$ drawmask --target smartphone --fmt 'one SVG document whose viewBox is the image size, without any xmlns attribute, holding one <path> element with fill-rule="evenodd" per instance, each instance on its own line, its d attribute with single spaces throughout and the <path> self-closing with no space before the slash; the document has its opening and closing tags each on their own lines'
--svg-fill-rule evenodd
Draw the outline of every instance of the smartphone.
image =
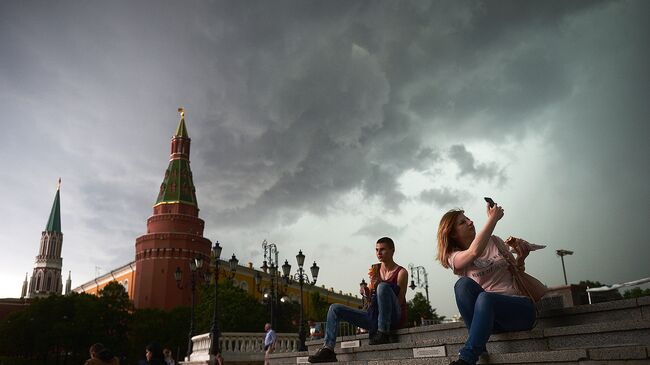
<svg viewBox="0 0 650 365">
<path fill-rule="evenodd" d="M 489 207 L 492 208 L 495 204 L 495 202 L 489 197 L 484 197 L 484 199 L 488 204 L 489 202 Z"/>
</svg>

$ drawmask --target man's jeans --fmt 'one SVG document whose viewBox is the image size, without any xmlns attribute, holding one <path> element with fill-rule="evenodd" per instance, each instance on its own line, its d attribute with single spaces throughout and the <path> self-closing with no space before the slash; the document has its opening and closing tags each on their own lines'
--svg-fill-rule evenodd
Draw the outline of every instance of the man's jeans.
<svg viewBox="0 0 650 365">
<path fill-rule="evenodd" d="M 536 313 L 534 304 L 529 298 L 485 292 L 481 286 L 473 280 L 467 277 L 461 277 L 455 284 L 455 295 L 458 308 L 468 330 L 469 336 L 467 341 L 459 353 L 459 357 L 470 364 L 474 365 L 485 348 L 489 338 L 492 333 L 529 330 L 534 326 L 536 319 Z"/>
<path fill-rule="evenodd" d="M 342 320 L 361 328 L 367 329 L 371 335 L 379 331 L 386 332 L 390 331 L 391 325 L 395 325 L 399 323 L 401 313 L 399 301 L 396 295 L 389 284 L 383 283 L 379 283 L 377 290 L 378 318 L 376 321 L 370 319 L 367 312 L 355 309 L 339 304 L 331 304 L 328 311 L 325 338 L 325 345 L 333 349 L 335 346 L 339 323 Z"/>
</svg>

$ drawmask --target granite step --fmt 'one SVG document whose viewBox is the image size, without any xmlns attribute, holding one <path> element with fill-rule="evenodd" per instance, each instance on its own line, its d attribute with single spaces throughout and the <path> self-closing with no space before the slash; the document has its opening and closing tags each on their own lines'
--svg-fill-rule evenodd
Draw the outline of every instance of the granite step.
<svg viewBox="0 0 650 365">
<path fill-rule="evenodd" d="M 489 354 L 482 357 L 479 363 L 492 364 L 576 364 L 585 365 L 608 364 L 650 364 L 650 297 L 646 297 L 540 312 L 537 326 L 533 330 L 492 335 L 487 345 Z M 449 364 L 467 339 L 467 331 L 461 322 L 409 328 L 398 331 L 399 343 L 374 346 L 368 345 L 368 334 L 337 338 L 337 356 L 340 363 L 355 365 L 428 364 Z M 309 352 L 278 354 L 271 355 L 271 364 L 294 364 L 306 361 L 307 356 L 314 353 L 322 344 L 322 340 L 307 341 Z M 359 347 L 341 348 L 341 345 L 355 345 Z"/>
<path fill-rule="evenodd" d="M 546 328 L 562 328 L 575 325 L 588 325 L 598 323 L 605 323 L 617 321 L 637 321 L 650 320 L 650 296 L 641 298 L 622 300 L 548 311 L 540 313 L 535 329 Z M 415 327 L 399 330 L 400 340 L 415 341 L 421 338 L 463 336 L 467 334 L 466 328 L 462 322 L 448 323 Z M 341 342 L 359 340 L 363 346 L 368 343 L 368 335 L 357 335 L 336 338 Z M 322 340 L 306 341 L 309 350 L 314 351 L 322 345 Z"/>
<path fill-rule="evenodd" d="M 502 355 L 507 354 L 512 357 L 516 354 L 535 352 L 543 353 L 547 352 L 618 346 L 650 346 L 650 320 L 626 320 L 570 326 L 545 328 L 538 328 L 528 331 L 514 332 L 492 335 L 487 345 L 490 356 L 498 359 Z M 351 336 L 355 338 L 347 342 L 337 342 L 336 352 L 340 362 L 386 360 L 398 360 L 413 359 L 415 348 L 424 351 L 429 348 L 445 355 L 457 354 L 467 339 L 467 332 L 463 327 L 464 335 L 438 336 L 436 332 L 427 333 L 423 332 L 411 337 L 407 335 L 401 335 L 399 343 L 372 346 L 368 345 L 367 335 Z M 296 356 L 307 356 L 307 351 L 300 354 L 273 354 L 278 361 L 282 358 L 293 358 L 288 362 L 295 363 Z M 346 345 L 351 344 L 359 340 L 359 347 L 341 348 L 342 344 Z M 308 352 L 312 354 L 322 345 L 322 341 L 318 341 L 318 345 Z M 283 363 L 273 361 L 278 364 Z"/>
<path fill-rule="evenodd" d="M 554 310 L 542 311 L 538 317 L 538 327 L 552 327 L 574 325 L 602 322 L 609 322 L 619 320 L 635 320 L 650 319 L 650 296 L 645 297 L 606 302 L 588 305 L 584 305 Z"/>
<path fill-rule="evenodd" d="M 589 346 L 640 344 L 650 345 L 650 320 L 624 320 L 571 326 L 544 328 L 535 328 L 529 331 L 512 332 L 492 335 L 487 345 L 488 351 L 494 353 L 537 351 L 561 349 Z M 408 332 L 400 334 L 399 343 L 374 346 L 368 345 L 368 335 L 351 336 L 340 338 L 336 348 L 337 353 L 358 352 L 399 351 L 416 347 L 439 346 L 445 346 L 448 353 L 457 353 L 467 339 L 467 331 L 463 326 L 460 332 L 451 334 L 437 331 L 427 332 Z M 310 341 L 309 351 L 312 353 L 322 346 L 322 341 Z M 347 349 L 341 349 L 341 343 L 349 343 L 359 340 L 359 347 Z"/>
<path fill-rule="evenodd" d="M 535 351 L 516 353 L 495 354 L 483 355 L 477 364 L 525 364 L 529 365 L 548 364 L 560 365 L 564 364 L 579 365 L 587 365 L 650 364 L 650 348 L 646 346 L 613 346 L 607 347 L 586 348 L 542 351 Z M 339 358 L 338 363 L 352 365 L 448 365 L 451 361 L 456 360 L 457 356 L 422 357 L 414 358 L 412 353 L 409 358 L 390 359 L 378 357 L 372 360 L 353 359 L 347 360 Z M 301 357 L 286 358 L 282 359 L 271 357 L 271 365 L 300 364 L 306 361 L 305 353 L 301 353 Z"/>
</svg>

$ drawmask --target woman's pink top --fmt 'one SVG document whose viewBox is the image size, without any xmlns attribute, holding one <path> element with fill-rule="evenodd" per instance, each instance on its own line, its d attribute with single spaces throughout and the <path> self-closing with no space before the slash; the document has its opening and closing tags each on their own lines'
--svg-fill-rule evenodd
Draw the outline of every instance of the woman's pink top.
<svg viewBox="0 0 650 365">
<path fill-rule="evenodd" d="M 501 294 L 521 296 L 522 294 L 514 288 L 513 276 L 508 268 L 508 263 L 499 251 L 498 245 L 506 246 L 499 236 L 491 236 L 482 255 L 474 260 L 473 262 L 461 270 L 457 270 L 454 264 L 455 257 L 462 251 L 455 251 L 450 254 L 448 261 L 449 265 L 458 276 L 465 276 L 471 278 L 476 282 L 487 292 L 492 292 Z"/>
</svg>

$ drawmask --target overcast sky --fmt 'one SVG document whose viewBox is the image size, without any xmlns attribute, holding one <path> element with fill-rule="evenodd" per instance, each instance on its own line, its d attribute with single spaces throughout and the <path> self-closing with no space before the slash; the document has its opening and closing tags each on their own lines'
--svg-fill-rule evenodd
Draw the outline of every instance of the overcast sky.
<svg viewBox="0 0 650 365">
<path fill-rule="evenodd" d="M 31 275 L 41 236 L 51 208 L 58 178 L 62 177 L 61 200 L 64 280 L 71 270 L 74 287 L 134 259 L 135 238 L 143 234 L 168 163 L 170 139 L 178 124 L 177 107 L 185 106 L 188 131 L 192 140 L 191 163 L 206 237 L 222 242 L 224 257 L 235 253 L 242 263 L 262 264 L 262 240 L 272 241 L 295 268 L 295 255 L 302 248 L 309 264 L 315 260 L 322 269 L 317 283 L 355 294 L 374 257 L 374 242 L 383 235 L 396 240 L 396 263 L 427 268 L 432 306 L 445 316 L 457 313 L 453 297 L 454 275 L 434 261 L 437 225 L 444 211 L 459 207 L 481 227 L 486 218 L 483 196 L 491 196 L 506 209 L 494 233 L 503 237 L 514 235 L 549 247 L 530 255 L 526 269 L 550 286 L 564 283 L 557 248 L 576 251 L 565 258 L 568 281 L 595 280 L 610 284 L 648 277 L 650 205 L 650 56 L 649 1 L 293 1 L 41 1 L 0 1 L 0 99 L 2 142 L 0 245 L 0 297 L 19 297 L 25 273 Z"/>
</svg>

